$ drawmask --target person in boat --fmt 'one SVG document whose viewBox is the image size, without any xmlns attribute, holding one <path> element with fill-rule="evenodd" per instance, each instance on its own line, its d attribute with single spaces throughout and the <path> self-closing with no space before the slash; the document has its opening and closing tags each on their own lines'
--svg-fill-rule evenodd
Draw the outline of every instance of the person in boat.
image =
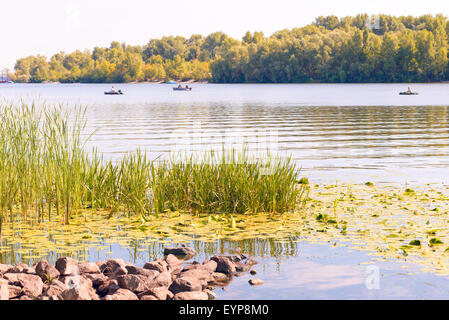
<svg viewBox="0 0 449 320">
<path fill-rule="evenodd" d="M 410 87 L 408 87 L 407 93 L 412 93 L 412 91 Z"/>
<path fill-rule="evenodd" d="M 110 92 L 113 93 L 117 92 L 116 91 L 113 85 Z"/>
<path fill-rule="evenodd" d="M 188 90 L 189 88 L 189 86 L 187 84 L 185 88 Z"/>
<path fill-rule="evenodd" d="M 178 88 L 182 88 L 181 83 L 180 85 L 179 83 Z"/>
</svg>

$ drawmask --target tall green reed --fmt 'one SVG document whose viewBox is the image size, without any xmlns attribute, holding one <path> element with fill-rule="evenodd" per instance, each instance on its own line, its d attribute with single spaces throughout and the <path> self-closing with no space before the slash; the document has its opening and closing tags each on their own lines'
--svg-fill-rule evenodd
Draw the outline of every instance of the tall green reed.
<svg viewBox="0 0 449 320">
<path fill-rule="evenodd" d="M 86 134 L 86 109 L 80 107 L 52 106 L 22 103 L 18 105 L 0 102 L 0 221 L 20 215 L 30 223 L 38 223 L 45 220 L 60 219 L 62 223 L 69 224 L 73 216 L 90 208 L 93 214 L 99 210 L 109 210 L 110 215 L 119 212 L 129 215 L 145 215 L 153 212 L 160 213 L 170 210 L 180 210 L 201 213 L 213 213 L 284 212 L 294 210 L 297 204 L 304 200 L 304 186 L 298 186 L 296 181 L 297 169 L 290 159 L 282 159 L 268 154 L 261 158 L 253 158 L 245 151 L 207 152 L 200 156 L 187 156 L 157 161 L 148 160 L 146 153 L 140 150 L 126 155 L 119 162 L 105 161 L 96 148 L 86 151 L 86 143 L 93 133 Z"/>
</svg>

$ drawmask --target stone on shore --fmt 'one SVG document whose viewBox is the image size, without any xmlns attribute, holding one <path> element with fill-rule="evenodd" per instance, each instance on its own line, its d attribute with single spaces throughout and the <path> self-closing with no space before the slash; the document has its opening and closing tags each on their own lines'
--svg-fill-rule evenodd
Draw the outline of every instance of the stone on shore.
<svg viewBox="0 0 449 320">
<path fill-rule="evenodd" d="M 40 277 L 36 275 L 34 275 L 23 273 L 8 273 L 3 275 L 4 278 L 9 281 L 9 285 L 17 286 L 22 288 L 22 294 L 33 297 L 37 297 L 42 294 L 43 287 L 43 283 Z"/>
<path fill-rule="evenodd" d="M 56 279 L 60 276 L 60 272 L 54 267 L 48 263 L 48 261 L 44 259 L 42 259 L 35 267 L 35 271 L 37 275 L 41 278 L 43 282 L 50 282 L 54 279 Z"/>
<path fill-rule="evenodd" d="M 200 291 L 195 291 L 191 292 L 182 292 L 175 294 L 173 300 L 209 300 L 209 297 L 207 293 Z"/>
<path fill-rule="evenodd" d="M 0 264 L 0 276 L 5 273 L 12 268 L 14 267 L 11 265 L 4 264 Z"/>
<path fill-rule="evenodd" d="M 156 298 L 158 300 L 168 300 L 168 298 L 172 297 L 172 293 L 167 289 L 169 288 L 161 287 L 154 287 L 156 288 L 152 288 L 139 295 L 140 299 L 144 301 L 143 297 L 148 296 L 152 296 Z"/>
<path fill-rule="evenodd" d="M 148 285 L 146 281 L 147 279 L 144 277 L 140 275 L 131 275 L 127 274 L 129 275 L 124 275 L 117 277 L 118 284 L 120 288 L 125 289 L 131 291 L 135 293 L 139 293 L 143 292 L 148 289 Z"/>
<path fill-rule="evenodd" d="M 56 262 L 55 267 L 59 272 L 61 276 L 67 276 L 79 274 L 78 261 L 69 257 L 65 257 L 58 259 Z"/>
<path fill-rule="evenodd" d="M 176 294 L 181 292 L 192 291 L 201 291 L 203 288 L 203 284 L 204 286 L 208 285 L 205 282 L 195 278 L 183 277 L 185 278 L 179 278 L 174 281 L 170 286 L 169 289 L 172 293 Z"/>
<path fill-rule="evenodd" d="M 211 291 L 226 285 L 241 271 L 248 271 L 253 262 L 242 255 L 215 256 L 201 263 L 196 261 L 184 266 L 184 260 L 177 258 L 174 254 L 168 253 L 164 259 L 160 258 L 145 264 L 144 268 L 138 267 L 119 259 L 111 259 L 105 262 L 80 262 L 69 257 L 64 257 L 57 260 L 55 266 L 50 265 L 44 258 L 31 268 L 24 264 L 19 264 L 15 266 L 5 265 L 0 265 L 0 300 L 139 300 L 204 300 L 213 299 L 217 296 Z M 260 279 L 253 279 L 249 281 L 253 285 L 264 284 Z M 174 250 L 181 250 L 187 253 L 192 253 L 191 248 L 181 247 Z M 246 263 L 242 262 L 247 259 Z"/>
<path fill-rule="evenodd" d="M 82 262 L 78 264 L 79 272 L 81 274 L 87 274 L 85 273 L 92 274 L 96 274 L 101 272 L 99 267 L 97 264 L 90 262 Z"/>
<path fill-rule="evenodd" d="M 145 269 L 158 271 L 160 273 L 168 271 L 168 263 L 165 261 L 161 259 L 154 260 L 156 261 L 146 263 L 143 268 Z"/>
<path fill-rule="evenodd" d="M 215 272 L 218 266 L 218 263 L 216 261 L 212 260 L 206 260 L 203 264 L 204 267 L 212 273 Z"/>
<path fill-rule="evenodd" d="M 135 295 L 132 291 L 124 289 L 118 289 L 114 294 L 110 295 L 106 295 L 103 299 L 104 300 L 139 300 L 136 294 Z"/>
<path fill-rule="evenodd" d="M 214 279 L 211 272 L 206 268 L 202 266 L 201 267 L 195 268 L 185 271 L 181 272 L 178 276 L 178 278 L 185 278 L 185 277 L 189 278 L 193 278 L 206 281 L 207 282 L 213 281 Z"/>
</svg>

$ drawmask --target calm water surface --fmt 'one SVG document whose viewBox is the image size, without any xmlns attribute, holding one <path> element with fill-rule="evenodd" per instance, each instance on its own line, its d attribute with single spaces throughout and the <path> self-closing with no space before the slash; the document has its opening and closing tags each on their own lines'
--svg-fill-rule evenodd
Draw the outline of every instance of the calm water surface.
<svg viewBox="0 0 449 320">
<path fill-rule="evenodd" d="M 172 151 L 189 147 L 191 151 L 218 148 L 234 136 L 240 137 L 255 149 L 264 147 L 264 141 L 282 155 L 291 155 L 304 175 L 314 182 L 335 182 L 335 180 L 359 183 L 370 181 L 389 183 L 449 183 L 449 84 L 359 84 L 236 85 L 193 84 L 193 92 L 172 92 L 172 85 L 150 84 L 114 85 L 126 93 L 122 96 L 105 96 L 103 92 L 110 89 L 109 85 L 12 84 L 0 86 L 0 97 L 8 100 L 37 99 L 48 102 L 87 105 L 88 130 L 97 130 L 90 143 L 113 159 L 118 159 L 125 153 L 140 147 L 148 150 L 152 158 L 166 156 Z M 399 263 L 376 263 L 381 272 L 380 289 L 368 290 L 366 286 L 366 265 L 359 264 L 371 260 L 366 254 L 328 246 L 294 242 L 294 247 L 284 245 L 269 249 L 262 240 L 256 240 L 252 246 L 261 250 L 241 247 L 260 258 L 258 277 L 265 281 L 265 285 L 255 288 L 248 288 L 248 274 L 235 279 L 225 291 L 217 290 L 219 299 L 265 299 L 356 298 L 369 299 L 448 298 L 449 279 L 420 272 L 413 275 Z M 115 244 L 107 251 L 113 251 L 112 256 L 93 249 L 79 257 L 94 260 L 118 257 L 140 264 L 162 254 L 163 247 L 137 248 L 132 252 Z M 208 247 L 203 243 L 194 243 L 200 253 L 199 260 L 243 244 L 219 242 Z M 399 96 L 398 92 L 406 90 L 408 86 L 419 92 L 419 96 Z M 2 262 L 17 262 L 21 258 L 12 253 L 6 257 L 1 257 Z"/>
</svg>

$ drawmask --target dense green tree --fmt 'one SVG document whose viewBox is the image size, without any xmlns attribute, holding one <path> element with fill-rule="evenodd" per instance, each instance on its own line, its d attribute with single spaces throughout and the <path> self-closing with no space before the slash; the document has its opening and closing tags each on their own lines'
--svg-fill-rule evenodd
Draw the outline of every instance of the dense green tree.
<svg viewBox="0 0 449 320">
<path fill-rule="evenodd" d="M 268 37 L 261 32 L 246 32 L 241 41 L 228 37 L 224 32 L 216 32 L 207 36 L 193 35 L 189 38 L 171 36 L 151 40 L 144 46 L 131 46 L 113 41 L 108 48 L 95 47 L 92 51 L 76 51 L 69 54 L 62 52 L 52 56 L 48 61 L 44 56 L 26 57 L 16 61 L 14 80 L 21 82 L 59 81 L 64 82 L 118 82 L 180 80 L 211 80 L 215 82 L 259 82 L 264 83 L 287 82 L 414 82 L 449 81 L 449 19 L 442 15 L 405 16 L 399 17 L 387 15 L 370 16 L 365 13 L 353 17 L 319 16 L 315 21 L 305 27 L 281 30 Z"/>
</svg>

